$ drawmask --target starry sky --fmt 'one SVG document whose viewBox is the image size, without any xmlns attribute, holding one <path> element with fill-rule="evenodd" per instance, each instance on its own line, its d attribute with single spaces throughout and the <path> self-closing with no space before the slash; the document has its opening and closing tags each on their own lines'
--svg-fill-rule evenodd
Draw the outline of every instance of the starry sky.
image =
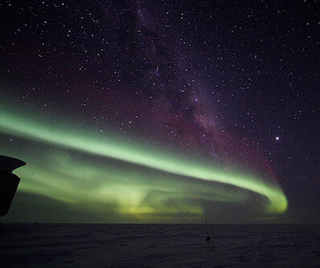
<svg viewBox="0 0 320 268">
<path fill-rule="evenodd" d="M 207 220 L 213 223 L 319 223 L 320 187 L 320 141 L 319 37 L 320 20 L 316 1 L 303 0 L 295 1 L 170 1 L 162 0 L 95 1 L 4 1 L 0 5 L 0 154 L 18 158 L 28 163 L 13 172 L 22 178 L 8 215 L 1 218 L 1 222 L 77 222 L 110 223 L 201 223 Z"/>
</svg>

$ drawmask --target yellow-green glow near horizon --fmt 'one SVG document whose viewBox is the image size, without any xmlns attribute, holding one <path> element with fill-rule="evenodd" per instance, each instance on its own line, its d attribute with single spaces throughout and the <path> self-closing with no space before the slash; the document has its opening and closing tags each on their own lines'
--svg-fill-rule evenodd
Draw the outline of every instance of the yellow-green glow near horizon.
<svg viewBox="0 0 320 268">
<path fill-rule="evenodd" d="M 194 190 L 196 182 L 218 183 L 238 187 L 247 192 L 253 192 L 269 199 L 263 210 L 268 213 L 284 213 L 287 208 L 287 200 L 280 186 L 273 182 L 260 177 L 237 172 L 227 172 L 207 163 L 202 163 L 196 158 L 166 151 L 154 146 L 148 146 L 140 141 L 121 138 L 111 133 L 104 134 L 99 131 L 84 129 L 79 125 L 68 123 L 59 123 L 53 120 L 42 120 L 34 116 L 27 116 L 17 115 L 2 108 L 0 118 L 0 133 L 17 137 L 27 140 L 40 142 L 48 146 L 65 147 L 57 149 L 58 153 L 51 153 L 50 160 L 52 165 L 59 169 L 59 176 L 72 178 L 60 185 L 54 172 L 48 173 L 44 168 L 38 167 L 38 173 L 36 178 L 33 170 L 21 171 L 21 177 L 33 178 L 22 183 L 20 187 L 22 191 L 38 193 L 64 202 L 89 204 L 94 200 L 117 202 L 119 212 L 132 214 L 151 213 L 176 213 L 185 211 L 189 213 L 201 214 L 203 212 L 201 206 L 185 200 L 192 199 L 213 200 L 221 202 L 240 202 L 245 199 L 245 194 L 233 194 L 226 191 L 219 191 L 215 186 L 207 187 L 205 191 Z M 75 151 L 101 157 L 105 157 L 106 161 L 112 159 L 122 162 L 130 163 L 135 166 L 144 167 L 144 172 L 139 172 L 132 168 L 127 170 L 107 164 L 103 168 L 94 164 L 88 165 L 80 161 L 70 162 L 66 160 L 60 161 L 63 149 Z M 174 187 L 170 186 L 169 174 L 173 176 L 178 176 L 186 180 L 185 186 Z M 163 207 L 155 204 L 159 199 L 159 204 L 163 204 L 164 200 L 173 200 L 177 200 L 175 205 Z M 141 206 L 150 194 L 152 188 L 152 206 Z M 99 180 L 93 186 L 89 184 L 92 174 Z M 155 179 L 150 180 L 149 170 L 154 170 L 156 174 L 151 176 Z M 131 183 L 126 178 L 133 178 L 135 183 Z M 104 177 L 108 177 L 108 184 L 104 182 Z M 166 184 L 157 183 L 164 180 Z M 127 182 L 119 183 L 120 179 Z"/>
</svg>

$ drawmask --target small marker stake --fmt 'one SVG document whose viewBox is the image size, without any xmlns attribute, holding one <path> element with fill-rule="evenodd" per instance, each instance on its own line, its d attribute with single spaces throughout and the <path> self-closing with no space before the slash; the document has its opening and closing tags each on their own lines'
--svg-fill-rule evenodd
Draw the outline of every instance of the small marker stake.
<svg viewBox="0 0 320 268">
<path fill-rule="evenodd" d="M 206 220 L 206 224 L 207 236 L 206 240 L 208 247 L 209 250 L 212 251 L 214 250 L 213 233 L 213 227 L 212 225 L 210 226 L 209 227 Z"/>
</svg>

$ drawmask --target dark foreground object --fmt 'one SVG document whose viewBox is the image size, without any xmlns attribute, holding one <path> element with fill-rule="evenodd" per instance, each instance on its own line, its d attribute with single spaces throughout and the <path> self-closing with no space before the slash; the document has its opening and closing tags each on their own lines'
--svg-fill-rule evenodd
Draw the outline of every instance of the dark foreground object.
<svg viewBox="0 0 320 268">
<path fill-rule="evenodd" d="M 0 155 L 0 217 L 5 215 L 7 214 L 14 196 L 16 192 L 20 179 L 19 177 L 12 173 L 13 170 L 22 166 L 26 165 L 26 163 L 25 162 L 18 159 Z"/>
</svg>

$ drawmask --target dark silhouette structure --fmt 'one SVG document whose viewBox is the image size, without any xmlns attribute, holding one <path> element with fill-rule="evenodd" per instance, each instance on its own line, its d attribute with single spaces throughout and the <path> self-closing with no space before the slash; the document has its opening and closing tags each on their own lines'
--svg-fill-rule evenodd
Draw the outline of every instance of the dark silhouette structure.
<svg viewBox="0 0 320 268">
<path fill-rule="evenodd" d="M 7 214 L 20 181 L 20 178 L 14 174 L 11 174 L 13 170 L 27 164 L 24 161 L 14 158 L 0 155 L 0 217 L 5 215 Z"/>
</svg>

